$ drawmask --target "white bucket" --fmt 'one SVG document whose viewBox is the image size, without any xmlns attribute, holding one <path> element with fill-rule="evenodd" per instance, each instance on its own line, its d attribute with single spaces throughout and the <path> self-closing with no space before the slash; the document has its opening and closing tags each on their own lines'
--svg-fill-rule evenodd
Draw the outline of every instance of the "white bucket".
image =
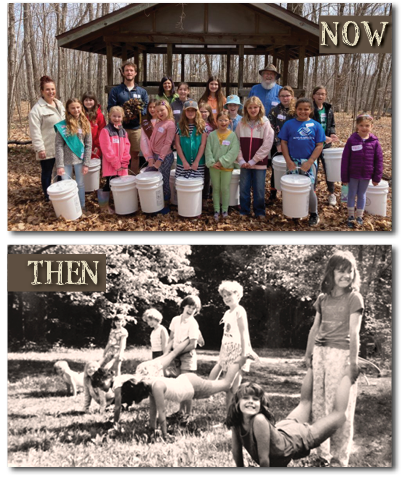
<svg viewBox="0 0 413 478">
<path fill-rule="evenodd" d="M 84 177 L 85 192 L 92 192 L 98 190 L 100 186 L 100 179 L 101 159 L 91 159 L 89 168 L 88 172 Z"/>
<path fill-rule="evenodd" d="M 180 177 L 175 180 L 178 199 L 178 215 L 185 217 L 194 217 L 202 214 L 202 201 L 203 179 L 191 179 Z"/>
<path fill-rule="evenodd" d="M 82 210 L 79 198 L 77 182 L 71 179 L 67 180 L 63 180 L 52 184 L 47 188 L 47 192 L 52 203 L 57 217 L 63 216 L 62 217 L 67 220 L 77 220 L 82 214 Z"/>
<path fill-rule="evenodd" d="M 116 214 L 122 215 L 131 214 L 138 210 L 138 197 L 135 184 L 135 176 L 129 175 L 127 176 L 122 176 L 114 178 L 110 180 L 110 188 L 113 195 Z"/>
<path fill-rule="evenodd" d="M 161 211 L 164 207 L 163 182 L 163 178 L 160 172 L 152 171 L 154 172 L 142 172 L 138 175 L 136 177 L 135 183 L 138 190 L 142 212 L 147 213 L 155 213 Z"/>
<path fill-rule="evenodd" d="M 377 186 L 373 186 L 372 181 L 370 181 L 366 194 L 366 199 L 365 210 L 371 214 L 376 215 L 382 216 L 386 216 L 387 210 L 387 195 L 389 190 L 389 186 L 387 181 L 381 180 Z"/>
<path fill-rule="evenodd" d="M 341 182 L 341 164 L 342 156 L 344 148 L 332 148 L 323 150 L 324 162 L 325 162 L 326 172 L 327 181 L 332 182 Z"/>
<path fill-rule="evenodd" d="M 274 178 L 275 189 L 277 190 L 281 190 L 281 177 L 285 175 L 287 171 L 287 166 L 285 158 L 281 155 L 273 156 L 272 163 Z"/>
<path fill-rule="evenodd" d="M 170 200 L 171 204 L 177 206 L 177 194 L 175 182 L 176 178 L 176 169 L 172 169 L 170 172 L 169 184 L 170 186 L 171 196 Z"/>
<path fill-rule="evenodd" d="M 311 181 L 309 177 L 303 175 L 293 174 L 285 175 L 281 178 L 281 185 L 283 204 L 283 214 L 292 218 L 302 218 L 308 216 L 309 208 L 309 198 L 311 187 Z"/>
</svg>

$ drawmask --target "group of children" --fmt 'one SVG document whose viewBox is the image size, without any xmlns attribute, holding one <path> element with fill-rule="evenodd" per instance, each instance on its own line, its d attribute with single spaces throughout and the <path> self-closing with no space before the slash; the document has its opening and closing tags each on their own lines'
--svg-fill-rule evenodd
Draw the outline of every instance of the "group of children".
<svg viewBox="0 0 413 478">
<path fill-rule="evenodd" d="M 270 157 L 281 153 L 286 161 L 287 173 L 304 174 L 311 179 L 309 226 L 316 226 L 319 222 L 316 190 L 319 158 L 324 163 L 323 151 L 336 140 L 334 115 L 332 105 L 326 102 L 327 92 L 324 86 L 314 88 L 312 100 L 305 98 L 295 100 L 292 88 L 286 85 L 278 92 L 280 103 L 271 110 L 267 119 L 261 99 L 253 96 L 247 99 L 242 107 L 238 95 L 224 97 L 218 77 L 211 77 L 199 103 L 191 99 L 188 83 L 180 83 L 175 94 L 175 86 L 169 77 L 162 82 L 163 92 L 149 102 L 142 122 L 141 151 L 148 164 L 147 171 L 158 171 L 163 175 L 164 214 L 168 213 L 171 194 L 169 178 L 174 159 L 173 149 L 177 152 L 176 177 L 200 178 L 204 180 L 203 205 L 206 209 L 211 185 L 215 221 L 228 217 L 231 175 L 234 168 L 240 168 L 240 217 L 247 218 L 251 212 L 251 189 L 254 216 L 259 220 L 265 220 L 265 186 L 266 170 L 271 164 Z M 91 158 L 102 158 L 102 176 L 107 179 L 105 186 L 99 192 L 99 204 L 109 211 L 110 181 L 113 177 L 127 175 L 130 157 L 130 145 L 127 134 L 122 125 L 124 113 L 121 107 L 115 106 L 110 109 L 107 126 L 94 93 L 86 93 L 80 101 L 73 98 L 66 101 L 66 119 L 56 125 L 56 165 L 58 174 L 71 176 L 73 167 L 78 185 L 81 205 L 85 209 L 85 197 L 83 175 L 87 173 Z M 367 188 L 371 179 L 374 186 L 380 182 L 383 169 L 383 158 L 379 140 L 371 134 L 373 120 L 371 116 L 364 114 L 356 118 L 356 131 L 349 139 L 344 149 L 342 165 L 342 185 L 349 184 L 348 199 L 349 228 L 362 223 Z M 335 205 L 334 182 L 327 181 L 330 205 Z M 270 203 L 277 197 L 272 173 Z"/>
<path fill-rule="evenodd" d="M 300 404 L 285 419 L 275 424 L 266 395 L 261 386 L 249 381 L 241 384 L 243 372 L 249 371 L 250 362 L 259 359 L 251 347 L 246 310 L 239 304 L 243 294 L 242 284 L 232 281 L 223 281 L 218 290 L 228 309 L 220 322 L 225 326 L 218 360 L 207 380 L 197 376 L 196 346 L 201 336 L 195 316 L 200 312 L 201 304 L 197 296 L 189 295 L 181 302 L 181 314 L 173 318 L 169 327 L 170 333 L 161 325 L 162 315 L 157 309 L 148 309 L 142 317 L 153 330 L 151 336 L 152 360 L 138 364 L 135 374 L 119 375 L 120 369 L 115 366 L 115 372 L 108 370 L 108 364 L 121 362 L 126 339 L 123 317 L 117 319 L 102 361 L 85 365 L 85 409 L 89 408 L 91 397 L 100 402 L 102 412 L 107 403 L 115 402 L 115 421 L 119 420 L 122 403 L 130 405 L 149 397 L 151 402 L 150 413 L 150 425 L 154 432 L 160 426 L 164 439 L 168 438 L 167 419 L 173 417 L 183 419 L 192 412 L 192 400 L 206 398 L 219 392 L 226 392 L 227 415 L 226 424 L 232 431 L 232 453 L 237 466 L 243 466 L 242 448 L 246 449 L 253 459 L 261 466 L 286 466 L 290 460 L 307 456 L 313 448 L 317 448 L 317 455 L 326 463 L 346 467 L 350 457 L 357 390 L 359 337 L 364 305 L 359 291 L 360 277 L 354 255 L 348 251 L 339 251 L 330 256 L 321 284 L 321 292 L 315 303 L 315 320 L 309 334 L 305 360 L 308 370 L 302 386 Z M 180 410 L 166 418 L 165 409 L 167 399 L 180 403 Z M 176 361 L 176 374 L 169 374 L 170 367 Z M 225 377 L 219 379 L 221 372 Z M 313 423 L 309 425 L 311 416 Z"/>
</svg>

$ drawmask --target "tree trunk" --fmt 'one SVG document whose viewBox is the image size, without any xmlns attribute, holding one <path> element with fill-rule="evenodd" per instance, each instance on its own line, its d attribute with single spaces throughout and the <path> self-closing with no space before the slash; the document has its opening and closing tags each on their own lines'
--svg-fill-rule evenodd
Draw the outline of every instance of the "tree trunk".
<svg viewBox="0 0 413 478">
<path fill-rule="evenodd" d="M 376 106 L 376 102 L 378 91 L 380 87 L 382 70 L 385 56 L 385 54 L 380 54 L 379 57 L 379 65 L 374 77 L 377 77 L 377 80 L 376 85 L 374 91 L 371 109 L 371 114 L 373 117 Z"/>
<path fill-rule="evenodd" d="M 24 31 L 24 41 L 23 39 L 26 70 L 26 78 L 28 93 L 28 98 L 30 105 L 31 109 L 37 101 L 37 97 L 34 86 L 33 68 L 33 64 L 31 56 L 30 39 L 30 33 L 31 29 L 30 25 L 31 21 L 30 8 L 30 4 L 24 3 L 23 5 L 24 15 L 23 19 Z"/>
<path fill-rule="evenodd" d="M 16 58 L 17 52 L 15 32 L 15 24 L 14 3 L 8 3 L 8 112 L 7 116 L 8 122 L 8 132 L 10 132 L 10 127 L 13 116 L 14 104 L 14 95 L 16 80 Z"/>
</svg>

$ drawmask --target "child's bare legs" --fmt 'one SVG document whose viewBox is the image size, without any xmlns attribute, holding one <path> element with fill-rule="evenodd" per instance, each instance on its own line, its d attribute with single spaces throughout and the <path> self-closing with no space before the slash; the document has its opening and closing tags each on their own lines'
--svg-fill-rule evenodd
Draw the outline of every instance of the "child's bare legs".
<svg viewBox="0 0 413 478">
<path fill-rule="evenodd" d="M 301 393 L 300 402 L 298 406 L 289 414 L 287 418 L 294 418 L 303 423 L 309 422 L 311 414 L 312 402 L 313 378 L 313 369 L 309 368 L 303 382 L 301 389 Z"/>
<path fill-rule="evenodd" d="M 241 367 L 245 364 L 246 358 L 239 357 L 233 364 L 229 365 L 228 370 L 224 378 L 220 380 L 215 380 L 211 381 L 211 395 L 218 393 L 222 391 L 228 392 L 232 385 L 236 376 L 239 372 Z"/>
<path fill-rule="evenodd" d="M 210 380 L 215 380 L 219 378 L 220 373 L 222 369 L 220 364 L 217 362 L 211 371 L 208 378 Z"/>
<path fill-rule="evenodd" d="M 121 375 L 121 365 L 122 361 L 119 359 L 115 359 L 114 358 L 112 366 L 107 368 L 110 368 L 115 374 L 115 376 L 117 376 Z"/>
<path fill-rule="evenodd" d="M 227 391 L 226 396 L 226 407 L 228 411 L 228 409 L 232 399 L 241 384 L 242 380 L 242 370 L 239 370 L 234 379 L 231 387 L 229 391 Z"/>
</svg>

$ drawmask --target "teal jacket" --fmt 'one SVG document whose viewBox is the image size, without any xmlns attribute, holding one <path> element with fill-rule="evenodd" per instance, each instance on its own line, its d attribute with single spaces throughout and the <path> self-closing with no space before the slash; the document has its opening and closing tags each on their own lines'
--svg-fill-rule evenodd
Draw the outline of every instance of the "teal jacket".
<svg viewBox="0 0 413 478">
<path fill-rule="evenodd" d="M 220 144 L 217 133 L 217 129 L 216 131 L 211 132 L 208 138 L 205 152 L 206 166 L 210 169 L 218 160 L 225 169 L 234 169 L 239 167 L 235 164 L 240 150 L 240 145 L 237 137 L 235 133 L 231 132 L 224 142 L 230 144 Z"/>
<path fill-rule="evenodd" d="M 185 158 L 191 166 L 197 157 L 202 140 L 202 134 L 197 134 L 196 128 L 193 129 L 192 134 L 188 137 L 182 135 L 178 125 L 178 132 L 180 139 L 180 145 L 184 154 Z M 205 165 L 205 154 L 203 154 L 199 162 L 199 165 Z M 182 160 L 177 154 L 177 164 L 184 166 Z"/>
</svg>

